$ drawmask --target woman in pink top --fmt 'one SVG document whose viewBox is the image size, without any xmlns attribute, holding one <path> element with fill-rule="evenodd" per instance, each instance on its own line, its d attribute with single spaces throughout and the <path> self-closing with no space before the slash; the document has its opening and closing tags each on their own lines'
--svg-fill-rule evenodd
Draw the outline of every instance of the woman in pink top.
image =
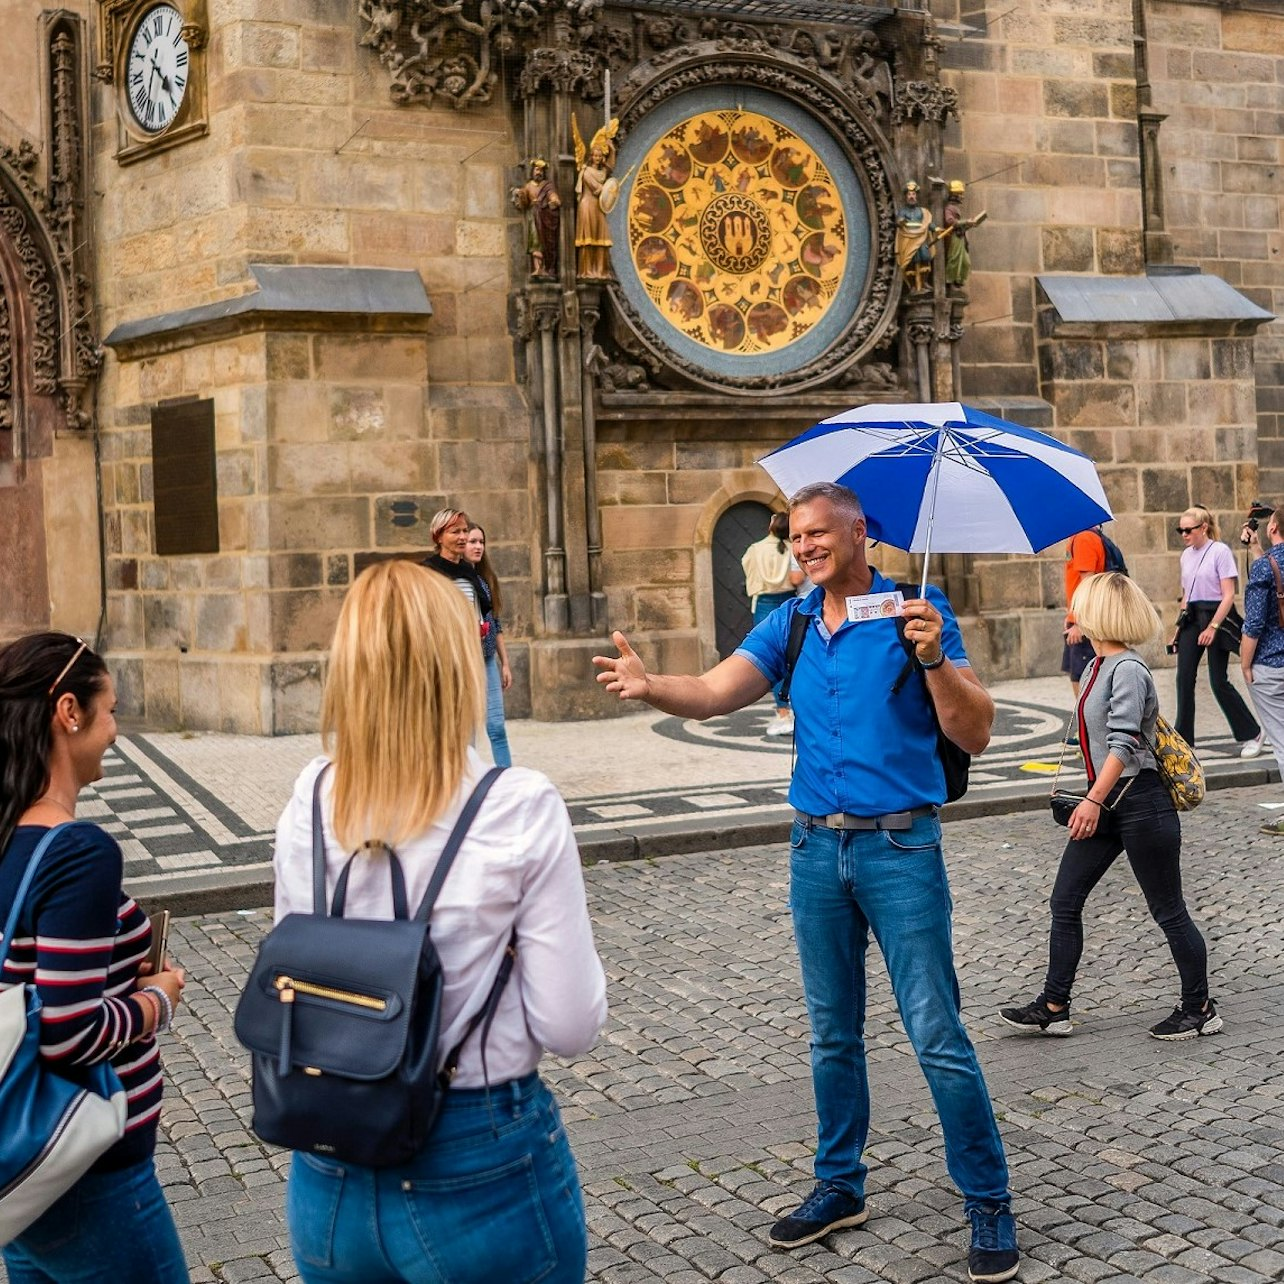
<svg viewBox="0 0 1284 1284">
<path fill-rule="evenodd" d="M 1218 528 L 1210 510 L 1196 506 L 1182 514 L 1177 529 L 1184 543 L 1180 564 L 1182 595 L 1178 624 L 1170 643 L 1177 652 L 1177 693 L 1176 730 L 1194 746 L 1195 683 L 1201 656 L 1207 653 L 1210 686 L 1236 740 L 1241 743 L 1240 757 L 1255 758 L 1262 750 L 1262 731 L 1238 691 L 1229 683 L 1227 672 L 1230 649 L 1219 636 L 1219 629 L 1234 606 L 1238 570 L 1231 549 L 1218 539 Z"/>
</svg>

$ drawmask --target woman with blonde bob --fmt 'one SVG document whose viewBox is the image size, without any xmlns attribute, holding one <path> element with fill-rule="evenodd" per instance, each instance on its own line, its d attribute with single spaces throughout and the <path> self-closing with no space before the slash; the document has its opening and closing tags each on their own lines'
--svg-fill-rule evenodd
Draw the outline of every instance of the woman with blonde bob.
<svg viewBox="0 0 1284 1284">
<path fill-rule="evenodd" d="M 1182 1040 L 1215 1033 L 1224 1024 L 1209 997 L 1205 943 L 1183 901 L 1180 864 L 1181 834 L 1179 817 L 1157 770 L 1153 749 L 1159 705 L 1152 674 L 1134 647 L 1154 639 L 1162 626 L 1156 611 L 1136 583 L 1123 574 L 1113 572 L 1084 577 L 1074 595 L 1071 610 L 1097 655 L 1083 675 L 1077 710 L 1078 728 L 1089 788 L 1069 819 L 1069 835 L 1051 895 L 1049 963 L 1042 993 L 1029 1005 L 1001 1009 L 1000 1018 L 1021 1032 L 1068 1036 L 1073 1030 L 1070 1015 L 1071 992 L 1083 947 L 1082 912 L 1088 896 L 1121 852 L 1125 852 L 1154 920 L 1164 932 L 1181 980 L 1181 1001 L 1172 1014 L 1149 1029 L 1157 1040 Z"/>
<path fill-rule="evenodd" d="M 606 1016 L 604 973 L 593 944 L 578 853 L 565 805 L 548 780 L 534 770 L 506 769 L 487 796 L 443 885 L 432 915 L 432 935 L 445 975 L 439 1052 L 453 1047 L 490 992 L 512 931 L 516 931 L 516 964 L 487 1033 L 467 1040 L 443 1110 L 425 1149 L 410 1164 L 373 1169 L 296 1151 L 285 1198 L 292 1248 L 302 1280 L 400 1284 L 447 1279 L 462 1284 L 525 1279 L 581 1284 L 586 1268 L 587 1239 L 577 1172 L 555 1101 L 536 1071 L 543 1051 L 575 1056 L 593 1046 Z M 328 894 L 353 850 L 366 851 L 352 866 L 345 912 L 353 918 L 393 918 L 388 863 L 377 843 L 397 849 L 412 909 L 422 898 L 450 830 L 486 767 L 470 745 L 484 713 L 484 674 L 472 608 L 448 579 L 405 561 L 388 561 L 363 571 L 344 600 L 334 635 L 321 713 L 325 753 L 303 769 L 277 828 L 275 917 L 312 910 L 312 794 L 317 775 L 332 761 L 322 787 Z"/>
</svg>

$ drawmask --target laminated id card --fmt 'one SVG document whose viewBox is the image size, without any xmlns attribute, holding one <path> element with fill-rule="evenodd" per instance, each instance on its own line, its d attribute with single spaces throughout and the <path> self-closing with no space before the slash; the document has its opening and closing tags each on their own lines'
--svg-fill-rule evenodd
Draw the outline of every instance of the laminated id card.
<svg viewBox="0 0 1284 1284">
<path fill-rule="evenodd" d="M 847 617 L 850 622 L 862 622 L 875 619 L 900 617 L 903 613 L 904 597 L 902 591 L 894 591 L 846 597 Z"/>
</svg>

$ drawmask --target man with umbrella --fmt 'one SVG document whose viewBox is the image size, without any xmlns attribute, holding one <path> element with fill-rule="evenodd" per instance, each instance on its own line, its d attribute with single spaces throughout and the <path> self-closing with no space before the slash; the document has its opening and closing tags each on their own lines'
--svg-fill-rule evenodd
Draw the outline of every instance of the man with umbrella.
<svg viewBox="0 0 1284 1284">
<path fill-rule="evenodd" d="M 701 676 L 653 675 L 619 632 L 613 635 L 619 656 L 594 658 L 599 683 L 622 699 L 639 699 L 669 714 L 703 719 L 733 711 L 761 698 L 786 673 L 786 650 L 795 614 L 808 619 L 791 684 L 798 764 L 789 792 L 796 816 L 792 832 L 790 900 L 812 1033 L 812 1069 L 818 1119 L 815 1188 L 799 1207 L 772 1226 L 770 1240 L 781 1248 L 795 1248 L 866 1220 L 864 1148 L 871 1114 L 863 1032 L 866 951 L 871 928 L 882 950 L 902 1018 L 930 1087 L 943 1126 L 948 1171 L 962 1192 L 972 1225 L 969 1278 L 999 1282 L 1015 1276 L 1019 1260 L 1003 1149 L 981 1068 L 962 1022 L 952 952 L 951 902 L 942 854 L 938 808 L 945 800 L 945 777 L 936 749 L 936 727 L 970 754 L 987 747 L 994 704 L 971 670 L 949 602 L 935 587 L 903 604 L 904 633 L 922 673 L 899 684 L 906 657 L 896 629 L 897 587 L 866 562 L 866 519 L 856 494 L 841 485 L 822 483 L 802 487 L 790 500 L 790 534 L 796 560 L 817 587 L 807 597 L 788 603 L 755 628 L 733 655 Z"/>
</svg>

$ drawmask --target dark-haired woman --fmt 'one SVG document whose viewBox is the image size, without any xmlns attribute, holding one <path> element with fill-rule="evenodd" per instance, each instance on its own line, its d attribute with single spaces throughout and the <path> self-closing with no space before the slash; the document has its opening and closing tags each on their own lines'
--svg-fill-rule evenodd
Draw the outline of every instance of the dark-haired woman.
<svg viewBox="0 0 1284 1284">
<path fill-rule="evenodd" d="M 482 649 L 486 675 L 486 730 L 495 764 L 504 767 L 513 765 L 506 731 L 503 694 L 511 685 L 512 677 L 505 646 L 501 620 L 502 598 L 498 580 L 486 551 L 486 535 L 483 528 L 474 524 L 468 531 L 465 558 L 477 571 L 487 588 L 491 605 L 482 620 Z"/>
<path fill-rule="evenodd" d="M 189 1279 L 179 1239 L 155 1173 L 153 1157 L 163 1082 L 155 1036 L 168 1026 L 184 986 L 184 973 L 165 960 L 157 975 L 140 975 L 153 933 L 147 916 L 122 889 L 123 857 L 118 843 L 99 826 L 74 819 L 80 789 L 102 777 L 102 756 L 116 738 L 114 685 L 104 663 L 84 642 L 62 633 L 40 633 L 17 640 L 0 651 L 0 915 L 8 915 L 34 850 L 50 829 L 63 826 L 44 853 L 22 908 L 0 980 L 0 990 L 34 980 L 42 1002 L 41 1053 L 52 1069 L 72 1081 L 88 1067 L 108 1059 L 126 1091 L 129 1109 L 124 1134 L 73 1187 L 3 1250 L 10 1284 L 55 1284 L 99 1280 L 128 1280 L 133 1284 L 181 1284 Z"/>
<path fill-rule="evenodd" d="M 750 599 L 753 622 L 755 627 L 782 605 L 792 599 L 803 581 L 803 573 L 792 556 L 789 545 L 789 518 L 785 512 L 771 514 L 767 536 L 749 546 L 742 558 L 742 569 L 745 576 L 746 592 Z M 793 731 L 792 713 L 787 702 L 781 698 L 781 682 L 772 687 L 777 715 L 764 734 L 769 737 L 788 735 Z"/>
</svg>

